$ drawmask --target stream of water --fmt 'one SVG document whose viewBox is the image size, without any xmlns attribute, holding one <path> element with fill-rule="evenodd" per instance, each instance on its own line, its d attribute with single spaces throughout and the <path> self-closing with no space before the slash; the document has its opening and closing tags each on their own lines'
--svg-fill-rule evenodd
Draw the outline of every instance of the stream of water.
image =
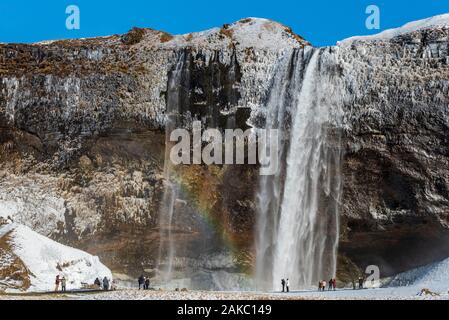
<svg viewBox="0 0 449 320">
<path fill-rule="evenodd" d="M 331 129 L 339 123 L 341 115 L 340 108 L 341 102 L 339 77 L 333 68 L 329 68 L 336 56 L 328 49 L 319 49 L 307 48 L 303 50 L 295 50 L 286 55 L 280 62 L 274 79 L 267 106 L 267 115 L 266 128 L 278 128 L 282 133 L 278 155 L 281 165 L 278 173 L 270 177 L 261 177 L 258 195 L 258 221 L 256 278 L 259 289 L 279 290 L 281 279 L 289 279 L 292 288 L 296 289 L 313 287 L 322 279 L 329 279 L 335 276 L 338 239 L 339 214 L 338 210 L 341 191 L 340 166 L 341 153 L 339 134 Z"/>
<path fill-rule="evenodd" d="M 176 208 L 175 203 L 178 198 L 180 190 L 179 184 L 174 177 L 173 165 L 170 159 L 170 152 L 173 142 L 170 142 L 170 135 L 172 131 L 176 129 L 179 124 L 180 108 L 180 93 L 182 78 L 182 72 L 184 64 L 184 52 L 178 58 L 177 62 L 169 78 L 168 86 L 166 124 L 165 130 L 166 134 L 165 142 L 164 177 L 165 184 L 164 193 L 161 206 L 159 213 L 160 235 L 161 243 L 159 249 L 159 263 L 160 269 L 163 273 L 163 280 L 166 283 L 173 279 L 173 269 L 175 254 L 175 239 L 173 238 L 174 220 L 175 212 Z"/>
</svg>

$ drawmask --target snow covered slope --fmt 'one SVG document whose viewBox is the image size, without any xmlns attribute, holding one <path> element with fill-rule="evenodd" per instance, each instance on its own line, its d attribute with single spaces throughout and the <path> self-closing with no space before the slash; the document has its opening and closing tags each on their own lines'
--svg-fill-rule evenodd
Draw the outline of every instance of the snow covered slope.
<svg viewBox="0 0 449 320">
<path fill-rule="evenodd" d="M 449 288 L 449 258 L 445 259 L 445 260 L 405 272 L 393 277 L 391 281 L 387 286 L 391 287 L 409 286 L 429 289 L 436 292 L 448 292 Z"/>
<path fill-rule="evenodd" d="M 444 14 L 412 22 L 406 24 L 402 27 L 391 29 L 386 30 L 378 34 L 366 36 L 357 36 L 351 37 L 339 42 L 338 44 L 349 44 L 355 41 L 385 40 L 389 40 L 395 37 L 412 32 L 430 28 L 439 27 L 449 27 L 449 14 Z"/>
<path fill-rule="evenodd" d="M 204 46 L 206 43 L 208 47 L 212 45 L 219 46 L 228 46 L 232 43 L 238 47 L 265 49 L 278 51 L 281 48 L 308 46 L 308 42 L 293 33 L 291 29 L 281 24 L 271 20 L 260 18 L 246 18 L 231 24 L 225 25 L 221 28 L 215 28 L 201 32 L 186 34 L 188 35 L 175 36 L 171 42 L 167 42 L 167 45 L 171 45 L 174 43 L 184 46 Z"/>
<path fill-rule="evenodd" d="M 81 283 L 87 283 L 92 284 L 96 277 L 107 277 L 112 280 L 111 271 L 99 261 L 99 258 L 77 249 L 72 248 L 58 243 L 35 232 L 23 225 L 13 223 L 0 226 L 0 289 L 5 289 L 8 291 L 14 291 L 16 290 L 33 292 L 54 290 L 54 283 L 56 275 L 65 276 L 67 280 L 67 289 L 76 289 L 81 288 Z M 8 275 L 2 277 L 2 270 L 16 270 L 16 272 L 4 272 L 3 274 Z"/>
</svg>

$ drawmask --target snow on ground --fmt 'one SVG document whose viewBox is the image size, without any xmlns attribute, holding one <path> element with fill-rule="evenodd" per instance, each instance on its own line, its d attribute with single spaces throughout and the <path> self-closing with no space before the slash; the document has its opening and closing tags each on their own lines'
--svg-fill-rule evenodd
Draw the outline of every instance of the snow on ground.
<svg viewBox="0 0 449 320">
<path fill-rule="evenodd" d="M 417 31 L 434 27 L 449 27 L 449 14 L 443 14 L 432 17 L 408 23 L 401 27 L 392 29 L 389 29 L 382 32 L 374 35 L 364 36 L 354 36 L 338 42 L 339 45 L 344 44 L 350 44 L 355 41 L 385 40 L 389 40 L 397 36 Z"/>
<path fill-rule="evenodd" d="M 272 292 L 228 291 L 219 292 L 215 291 L 194 291 L 154 290 L 146 291 L 129 288 L 122 288 L 116 291 L 107 292 L 54 294 L 24 295 L 0 295 L 0 300 L 7 299 L 62 300 L 66 299 L 73 300 L 449 300 L 449 259 L 400 274 L 390 280 L 388 287 L 362 290 L 344 289 L 320 292 L 315 290 L 304 290 L 300 291 L 294 290 L 288 293 Z M 420 294 L 423 289 L 429 289 L 434 295 Z"/>
<path fill-rule="evenodd" d="M 67 289 L 77 289 L 82 287 L 82 283 L 92 284 L 96 277 L 107 277 L 112 280 L 111 271 L 100 262 L 99 258 L 77 249 L 72 248 L 58 243 L 33 231 L 29 227 L 13 223 L 0 227 L 0 237 L 8 235 L 12 253 L 20 259 L 28 270 L 31 285 L 28 291 L 30 292 L 49 291 L 54 290 L 55 279 L 56 275 L 65 276 L 67 280 Z"/>
<path fill-rule="evenodd" d="M 438 295 L 434 296 L 426 295 L 419 295 L 422 288 L 418 286 L 410 286 L 408 287 L 391 287 L 387 288 L 365 289 L 360 290 L 346 289 L 342 289 L 334 291 L 327 291 L 323 292 L 313 291 L 297 291 L 287 294 L 289 296 L 293 298 L 315 299 L 322 300 L 449 300 L 449 296 L 448 292 L 437 292 Z"/>
<path fill-rule="evenodd" d="M 327 291 L 321 292 L 314 290 L 293 291 L 288 293 L 272 292 L 228 291 L 219 292 L 215 291 L 192 291 L 158 290 L 142 291 L 130 288 L 122 288 L 116 291 L 107 292 L 54 294 L 24 295 L 0 295 L 0 299 L 20 299 L 57 300 L 61 299 L 80 300 L 449 300 L 449 259 L 400 274 L 390 280 L 388 287 L 371 289 L 354 290 L 350 289 L 341 289 L 334 291 Z M 434 295 L 420 294 L 423 289 L 429 289 Z"/>
<path fill-rule="evenodd" d="M 438 296 L 420 296 L 416 294 L 420 291 L 409 287 L 393 288 L 372 289 L 354 290 L 350 289 L 320 292 L 316 291 L 295 291 L 288 293 L 254 292 L 225 292 L 203 291 L 189 291 L 185 292 L 175 291 L 146 291 L 134 289 L 126 289 L 106 292 L 86 293 L 49 294 L 31 295 L 0 295 L 0 300 L 108 300 L 449 300 L 449 294 L 443 292 Z"/>
<path fill-rule="evenodd" d="M 75 299 L 116 300 L 212 300 L 344 300 L 348 299 L 355 300 L 374 300 L 378 299 L 383 300 L 391 300 L 436 299 L 445 299 L 449 300 L 449 296 L 447 293 L 436 297 L 424 296 L 417 296 L 418 291 L 408 288 L 393 288 L 391 289 L 375 289 L 353 290 L 342 290 L 326 292 L 310 291 L 295 291 L 288 293 L 250 292 L 218 292 L 196 291 L 187 292 L 165 291 L 152 291 L 140 292 L 137 290 L 130 290 L 110 292 L 83 296 L 68 296 L 67 298 Z"/>
<path fill-rule="evenodd" d="M 425 288 L 437 292 L 449 292 L 449 258 L 445 259 L 445 260 L 399 274 L 392 278 L 389 284 L 389 287 L 416 287 Z"/>
</svg>

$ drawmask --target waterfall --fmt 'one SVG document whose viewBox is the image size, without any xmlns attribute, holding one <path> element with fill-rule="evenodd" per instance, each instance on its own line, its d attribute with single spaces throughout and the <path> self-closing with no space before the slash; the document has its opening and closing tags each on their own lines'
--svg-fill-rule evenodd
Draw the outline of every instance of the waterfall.
<svg viewBox="0 0 449 320">
<path fill-rule="evenodd" d="M 340 162 L 341 157 L 340 136 L 335 128 L 339 127 L 341 115 L 341 87 L 336 66 L 336 53 L 329 48 L 321 49 L 308 48 L 288 52 L 280 62 L 274 78 L 267 105 L 266 128 L 279 129 L 281 138 L 278 155 L 281 165 L 277 174 L 270 177 L 261 177 L 257 199 L 258 204 L 257 249 L 256 278 L 259 289 L 279 289 L 281 278 L 289 279 L 293 288 L 308 288 L 315 285 L 321 279 L 328 279 L 335 276 L 339 226 L 339 202 L 341 193 Z"/>
<path fill-rule="evenodd" d="M 172 280 L 173 276 L 173 268 L 175 253 L 175 240 L 173 237 L 174 219 L 176 211 L 176 201 L 179 195 L 180 187 L 174 176 L 174 172 L 170 158 L 170 152 L 173 142 L 170 142 L 170 135 L 172 131 L 176 129 L 179 124 L 180 110 L 180 97 L 182 86 L 182 75 L 185 62 L 185 54 L 183 51 L 179 56 L 176 64 L 173 70 L 169 74 L 166 115 L 165 132 L 166 135 L 165 140 L 164 179 L 165 183 L 164 188 L 164 192 L 159 213 L 160 240 L 158 264 L 163 274 L 163 278 L 165 282 Z"/>
</svg>

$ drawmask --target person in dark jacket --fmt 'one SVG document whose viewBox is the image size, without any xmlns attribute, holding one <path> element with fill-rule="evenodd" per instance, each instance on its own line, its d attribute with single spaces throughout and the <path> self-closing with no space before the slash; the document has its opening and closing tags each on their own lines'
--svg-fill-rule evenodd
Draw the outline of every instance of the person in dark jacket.
<svg viewBox="0 0 449 320">
<path fill-rule="evenodd" d="M 359 282 L 358 280 L 359 284 L 359 289 L 363 289 L 364 281 L 363 277 L 359 277 Z"/>
<path fill-rule="evenodd" d="M 94 282 L 94 286 L 95 285 L 99 288 L 101 288 L 101 283 L 98 277 L 97 277 Z"/>
<path fill-rule="evenodd" d="M 150 280 L 151 279 L 147 278 L 145 279 L 145 283 L 144 287 L 145 285 L 145 290 L 149 290 L 150 284 Z"/>
<path fill-rule="evenodd" d="M 109 289 L 109 279 L 105 276 L 103 280 L 103 289 L 104 291 L 108 291 Z"/>
<path fill-rule="evenodd" d="M 285 283 L 286 285 L 285 279 L 282 279 L 281 282 L 282 288 L 282 292 L 285 292 Z"/>
<path fill-rule="evenodd" d="M 143 275 L 141 275 L 138 279 L 139 291 L 141 288 L 144 289 L 144 282 L 145 280 Z"/>
<path fill-rule="evenodd" d="M 328 287 L 328 291 L 331 291 L 333 287 L 333 280 L 332 277 L 329 281 Z"/>
</svg>

